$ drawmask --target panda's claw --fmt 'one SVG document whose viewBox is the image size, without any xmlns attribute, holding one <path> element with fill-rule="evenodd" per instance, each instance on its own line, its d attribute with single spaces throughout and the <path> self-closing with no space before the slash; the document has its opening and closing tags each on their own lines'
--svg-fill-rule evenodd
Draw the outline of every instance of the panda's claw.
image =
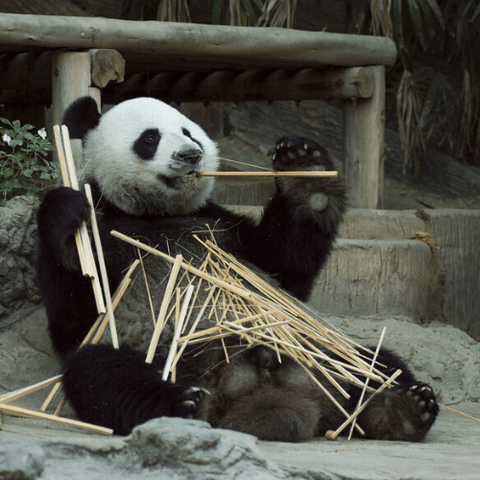
<svg viewBox="0 0 480 480">
<path fill-rule="evenodd" d="M 205 396 L 206 395 L 211 393 L 204 388 L 196 385 L 176 385 L 173 387 L 176 391 L 172 407 L 172 415 L 187 418 L 193 418 L 199 405 Z"/>
</svg>

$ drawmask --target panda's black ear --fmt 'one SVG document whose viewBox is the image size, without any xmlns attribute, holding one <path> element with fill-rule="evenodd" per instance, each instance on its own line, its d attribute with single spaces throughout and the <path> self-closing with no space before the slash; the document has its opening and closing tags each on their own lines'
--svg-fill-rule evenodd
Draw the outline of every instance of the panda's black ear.
<svg viewBox="0 0 480 480">
<path fill-rule="evenodd" d="M 69 136 L 73 139 L 83 139 L 88 132 L 98 126 L 101 116 L 98 110 L 97 104 L 93 98 L 86 96 L 76 99 L 67 109 L 64 115 L 62 124 L 67 126 L 69 130 Z"/>
</svg>

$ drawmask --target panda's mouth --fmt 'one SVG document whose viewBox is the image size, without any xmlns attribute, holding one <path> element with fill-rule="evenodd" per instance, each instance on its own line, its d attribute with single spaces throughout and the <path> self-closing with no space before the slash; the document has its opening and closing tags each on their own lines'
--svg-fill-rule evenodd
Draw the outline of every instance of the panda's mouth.
<svg viewBox="0 0 480 480">
<path fill-rule="evenodd" d="M 195 179 L 195 170 L 191 170 L 181 175 L 173 177 L 160 175 L 156 177 L 168 187 L 173 189 L 177 189 L 184 185 L 187 182 L 191 181 Z"/>
</svg>

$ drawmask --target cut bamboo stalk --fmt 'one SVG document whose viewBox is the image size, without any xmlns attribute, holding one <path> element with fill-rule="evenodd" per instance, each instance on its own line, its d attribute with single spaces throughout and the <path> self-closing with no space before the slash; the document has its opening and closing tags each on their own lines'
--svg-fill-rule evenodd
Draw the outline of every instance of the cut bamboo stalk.
<svg viewBox="0 0 480 480">
<path fill-rule="evenodd" d="M 54 385 L 54 386 L 45 400 L 40 409 L 41 412 L 45 412 L 55 396 L 61 388 L 62 384 L 63 383 L 59 382 Z"/>
<path fill-rule="evenodd" d="M 480 419 L 477 418 L 469 415 L 457 410 L 445 405 L 441 404 L 439 404 L 440 407 L 445 409 L 453 413 L 460 415 L 464 417 L 475 421 L 480 423 Z"/>
<path fill-rule="evenodd" d="M 255 177 L 253 178 L 262 177 L 288 177 L 311 178 L 333 178 L 338 177 L 338 171 L 270 171 L 264 172 L 236 171 L 206 171 L 204 172 L 197 172 L 184 176 L 199 177 L 205 176 L 220 177 Z"/>
<path fill-rule="evenodd" d="M 193 285 L 190 285 L 187 290 L 187 291 L 180 313 L 172 341 L 168 356 L 165 365 L 162 377 L 163 380 L 166 381 L 170 372 L 175 355 L 177 351 L 178 343 L 178 339 L 181 334 L 186 316 L 188 307 L 193 293 L 194 289 Z"/>
<path fill-rule="evenodd" d="M 337 407 L 348 419 L 350 416 L 348 412 L 344 408 L 332 395 L 315 376 L 311 371 L 302 364 L 300 364 L 305 371 L 310 377 L 317 385 Z M 355 428 L 364 436 L 364 432 L 360 426 L 356 424 Z"/>
<path fill-rule="evenodd" d="M 182 263 L 182 268 L 214 284 L 223 288 L 228 289 L 243 297 L 249 298 L 252 296 L 252 292 L 229 285 L 227 282 L 222 281 L 215 277 L 207 274 L 196 268 L 186 263 Z M 163 258 L 172 263 L 174 263 L 175 259 L 169 255 L 121 233 L 114 230 L 110 232 L 114 237 L 121 239 L 130 244 L 138 247 L 152 254 Z"/>
<path fill-rule="evenodd" d="M 211 289 L 209 293 L 196 318 L 191 328 L 190 329 L 189 333 L 185 338 L 193 334 L 195 331 L 199 323 L 203 316 L 208 304 L 215 293 L 215 289 Z M 181 346 L 174 360 L 172 367 L 173 368 L 175 367 L 184 351 L 188 343 L 188 339 L 186 339 Z M 179 343 L 179 338 L 176 342 Z"/>
<path fill-rule="evenodd" d="M 379 389 L 375 391 L 363 405 L 359 408 L 339 427 L 335 431 L 330 433 L 327 431 L 326 438 L 330 440 L 335 440 L 345 427 L 349 425 L 366 407 L 372 398 L 376 395 L 380 393 L 388 387 L 392 385 L 393 381 L 403 372 L 401 370 L 397 370 Z"/>
<path fill-rule="evenodd" d="M 113 312 L 111 295 L 106 267 L 101 240 L 96 219 L 95 209 L 91 192 L 90 185 L 85 183 L 84 187 L 86 196 L 91 208 L 91 220 L 92 230 L 98 258 L 103 285 L 103 296 L 106 302 L 107 308 L 106 314 L 109 319 L 110 332 L 113 346 L 117 349 L 119 348 L 119 343 L 115 323 L 114 313 Z"/>
<path fill-rule="evenodd" d="M 35 392 L 44 388 L 46 388 L 61 381 L 63 375 L 61 374 L 46 380 L 10 393 L 4 394 L 0 397 L 0 403 L 6 403 L 11 402 Z"/>
<path fill-rule="evenodd" d="M 153 359 L 164 325 L 164 321 L 178 274 L 183 262 L 182 263 L 183 258 L 182 255 L 177 255 L 175 258 L 172 270 L 167 285 L 162 302 L 160 310 L 147 354 L 146 363 L 151 363 Z"/>
<path fill-rule="evenodd" d="M 143 260 L 140 249 L 137 248 L 137 251 L 141 265 L 145 284 L 151 313 L 152 317 L 153 324 L 155 327 L 155 315 L 150 290 L 146 273 L 143 262 Z"/>
<path fill-rule="evenodd" d="M 67 426 L 71 426 L 91 431 L 92 432 L 107 435 L 113 435 L 113 430 L 95 425 L 75 420 L 44 413 L 22 407 L 15 405 L 0 403 L 0 412 L 8 414 L 8 415 L 39 419 L 52 421 Z"/>
<path fill-rule="evenodd" d="M 387 328 L 388 327 L 384 327 L 381 334 L 376 350 L 372 359 L 371 368 L 370 366 L 370 371 L 373 371 L 374 366 L 382 344 Z M 365 381 L 365 384 L 360 396 L 359 400 L 354 412 L 356 412 L 360 407 L 363 401 L 364 396 L 370 379 L 367 377 Z M 351 428 L 349 433 L 348 440 L 350 440 L 356 423 L 356 417 L 352 422 Z"/>
<path fill-rule="evenodd" d="M 89 237 L 85 222 L 82 222 L 81 226 L 75 233 L 75 239 L 81 267 L 83 275 L 91 277 L 92 287 L 93 289 L 98 313 L 105 313 L 106 311 L 102 289 L 99 282 L 98 275 Z M 71 148 L 69 136 L 67 127 L 55 125 L 53 128 L 55 136 L 58 157 L 61 168 L 62 178 L 64 185 L 77 190 L 79 189 Z"/>
</svg>

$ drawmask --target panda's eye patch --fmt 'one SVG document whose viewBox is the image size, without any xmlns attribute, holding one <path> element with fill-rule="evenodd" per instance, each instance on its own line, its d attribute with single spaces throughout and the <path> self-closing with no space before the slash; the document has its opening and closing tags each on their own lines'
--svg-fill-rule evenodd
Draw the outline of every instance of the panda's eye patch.
<svg viewBox="0 0 480 480">
<path fill-rule="evenodd" d="M 158 145 L 161 137 L 160 133 L 158 129 L 147 129 L 141 134 L 135 142 L 133 146 L 133 150 L 138 156 L 144 160 L 149 160 L 153 158 L 157 150 Z"/>
</svg>

